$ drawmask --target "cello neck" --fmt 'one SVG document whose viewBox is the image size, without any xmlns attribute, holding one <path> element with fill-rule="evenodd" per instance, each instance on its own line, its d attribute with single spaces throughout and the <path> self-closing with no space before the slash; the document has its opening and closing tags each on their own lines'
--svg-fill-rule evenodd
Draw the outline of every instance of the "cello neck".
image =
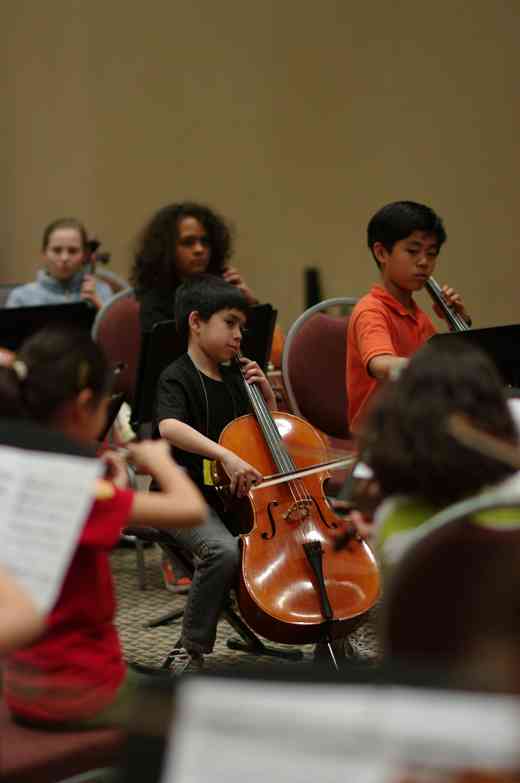
<svg viewBox="0 0 520 783">
<path fill-rule="evenodd" d="M 453 331 L 464 331 L 470 328 L 468 323 L 455 311 L 447 304 L 443 296 L 441 287 L 433 277 L 429 277 L 425 284 L 425 288 L 434 302 L 439 305 L 443 312 L 449 325 Z"/>
<path fill-rule="evenodd" d="M 235 357 L 235 363 L 239 370 L 241 378 L 255 417 L 258 423 L 277 469 L 279 473 L 286 473 L 296 470 L 296 466 L 284 446 L 275 421 L 267 405 L 259 388 L 254 384 L 247 383 L 243 374 L 240 362 L 241 354 L 237 353 Z"/>
</svg>

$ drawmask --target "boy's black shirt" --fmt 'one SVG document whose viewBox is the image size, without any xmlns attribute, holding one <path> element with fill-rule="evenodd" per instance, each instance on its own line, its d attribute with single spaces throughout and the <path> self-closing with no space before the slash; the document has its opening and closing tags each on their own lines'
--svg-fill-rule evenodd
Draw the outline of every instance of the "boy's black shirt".
<svg viewBox="0 0 520 783">
<path fill-rule="evenodd" d="M 207 377 L 196 368 L 188 354 L 184 354 L 167 367 L 161 374 L 157 388 L 155 410 L 153 424 L 153 437 L 160 437 L 158 428 L 161 421 L 170 418 L 177 419 L 189 425 L 212 440 L 217 441 L 224 427 L 231 421 L 240 416 L 251 413 L 249 402 L 242 380 L 236 369 L 221 365 L 222 383 Z M 201 456 L 173 447 L 172 452 L 174 459 L 187 470 L 190 476 L 203 493 L 208 503 L 221 514 L 222 508 L 214 490 L 204 485 L 203 460 Z"/>
</svg>

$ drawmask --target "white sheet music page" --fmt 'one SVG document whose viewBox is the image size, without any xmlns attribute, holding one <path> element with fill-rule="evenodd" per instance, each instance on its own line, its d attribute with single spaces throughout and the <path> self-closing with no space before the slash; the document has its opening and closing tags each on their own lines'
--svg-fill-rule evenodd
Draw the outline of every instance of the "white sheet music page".
<svg viewBox="0 0 520 783">
<path fill-rule="evenodd" d="M 45 612 L 49 612 L 56 600 L 82 528 L 93 502 L 95 481 L 102 473 L 102 464 L 96 459 L 0 446 L 0 563 L 25 587 L 39 609 Z"/>
<path fill-rule="evenodd" d="M 211 678 L 199 675 L 179 684 L 178 714 L 173 723 L 161 783 L 206 783 L 213 780 L 229 783 L 391 783 L 404 782 L 455 783 L 466 770 L 492 773 L 516 770 L 520 767 L 520 701 L 514 697 L 395 686 L 256 681 Z"/>
</svg>

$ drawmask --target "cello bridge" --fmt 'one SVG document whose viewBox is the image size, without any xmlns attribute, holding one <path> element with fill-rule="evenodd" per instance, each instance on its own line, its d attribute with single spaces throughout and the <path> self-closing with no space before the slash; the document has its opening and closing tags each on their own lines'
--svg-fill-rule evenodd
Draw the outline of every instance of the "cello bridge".
<svg viewBox="0 0 520 783">
<path fill-rule="evenodd" d="M 310 498 L 301 500 L 295 502 L 283 516 L 286 521 L 296 522 L 305 520 L 309 516 L 310 510 L 313 505 L 313 500 Z"/>
</svg>

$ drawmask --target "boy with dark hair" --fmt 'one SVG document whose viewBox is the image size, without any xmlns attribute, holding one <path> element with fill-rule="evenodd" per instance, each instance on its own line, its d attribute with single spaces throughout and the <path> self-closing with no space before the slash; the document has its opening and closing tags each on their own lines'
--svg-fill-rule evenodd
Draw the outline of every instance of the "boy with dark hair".
<svg viewBox="0 0 520 783">
<path fill-rule="evenodd" d="M 205 525 L 184 534 L 169 531 L 180 546 L 195 556 L 196 566 L 184 614 L 182 635 L 173 666 L 174 672 L 200 668 L 203 662 L 203 654 L 212 652 L 218 619 L 229 590 L 235 580 L 239 563 L 238 541 L 231 532 L 233 520 L 224 514 L 211 480 L 210 461 L 219 460 L 230 479 L 230 491 L 240 497 L 246 496 L 253 484 L 262 480 L 259 472 L 235 454 L 219 445 L 218 439 L 225 426 L 236 418 L 251 412 L 246 392 L 239 374 L 227 365 L 239 350 L 249 308 L 246 298 L 237 287 L 211 275 L 200 275 L 184 282 L 178 289 L 175 302 L 177 329 L 187 342 L 187 352 L 165 369 L 160 378 L 156 397 L 155 432 L 171 444 L 178 463 L 184 466 L 204 495 L 210 508 Z M 273 392 L 263 372 L 256 363 L 242 358 L 242 370 L 247 383 L 257 383 L 269 407 L 275 410 L 276 404 Z"/>
<path fill-rule="evenodd" d="M 411 201 L 401 201 L 387 204 L 371 218 L 367 228 L 368 245 L 381 273 L 381 284 L 373 286 L 370 292 L 358 302 L 349 321 L 347 336 L 347 359 L 346 374 L 349 426 L 354 433 L 359 432 L 366 407 L 380 383 L 407 363 L 409 357 L 437 331 L 426 313 L 418 307 L 413 298 L 413 292 L 420 290 L 434 271 L 438 254 L 447 236 L 441 219 L 430 207 Z M 470 323 L 460 296 L 451 288 L 443 286 L 443 296 L 448 305 Z M 437 315 L 444 317 L 441 309 L 435 305 L 434 309 Z"/>
</svg>

